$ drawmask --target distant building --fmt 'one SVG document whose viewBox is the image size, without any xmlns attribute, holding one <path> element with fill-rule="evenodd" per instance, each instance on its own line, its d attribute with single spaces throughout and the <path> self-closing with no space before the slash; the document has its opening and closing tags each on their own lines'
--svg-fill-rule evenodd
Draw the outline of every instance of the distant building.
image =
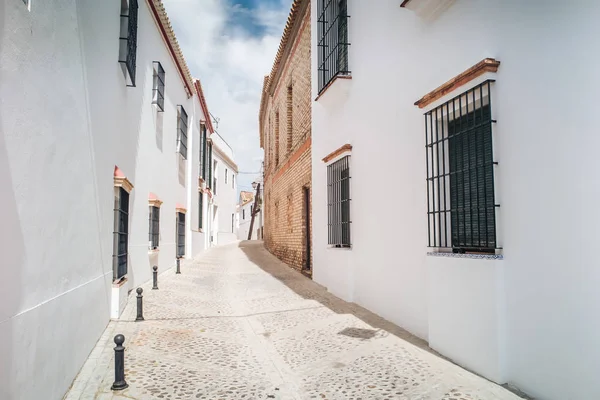
<svg viewBox="0 0 600 400">
<path fill-rule="evenodd" d="M 238 213 L 238 240 L 248 240 L 249 231 L 251 223 L 252 215 L 255 203 L 255 197 L 254 193 L 246 191 L 241 191 L 239 196 Z M 260 203 L 259 206 L 259 210 L 256 214 L 252 230 L 253 230 L 251 240 L 258 240 L 262 239 L 262 227 L 261 223 L 262 219 L 261 216 Z"/>
<path fill-rule="evenodd" d="M 311 63 L 311 45 L 310 0 L 294 0 L 270 76 L 265 76 L 259 116 L 261 146 L 264 150 L 264 237 L 266 249 L 295 269 L 311 271 L 311 228 L 310 224 L 311 202 Z"/>
</svg>

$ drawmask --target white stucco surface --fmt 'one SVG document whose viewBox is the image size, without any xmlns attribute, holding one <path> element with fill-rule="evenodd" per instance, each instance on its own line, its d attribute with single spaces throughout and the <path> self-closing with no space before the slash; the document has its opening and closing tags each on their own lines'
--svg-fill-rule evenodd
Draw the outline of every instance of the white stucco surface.
<svg viewBox="0 0 600 400">
<path fill-rule="evenodd" d="M 599 292 L 597 288 L 600 278 L 595 257 L 598 217 L 591 211 L 600 191 L 597 181 L 596 150 L 600 145 L 593 118 L 599 80 L 596 68 L 598 53 L 588 50 L 598 45 L 600 29 L 596 21 L 600 6 L 594 2 L 568 3 L 556 0 L 539 3 L 458 0 L 433 18 L 424 19 L 413 11 L 399 7 L 399 1 L 385 0 L 375 2 L 348 1 L 351 79 L 337 80 L 313 105 L 313 219 L 314 279 L 337 293 L 349 293 L 347 297 L 429 341 L 445 355 L 494 380 L 510 383 L 539 399 L 598 399 L 600 387 L 593 371 L 600 369 L 600 349 L 597 344 Z M 501 61 L 492 90 L 493 133 L 495 154 L 498 234 L 505 260 L 481 262 L 472 259 L 427 258 L 426 178 L 423 110 L 413 105 L 416 100 L 488 56 Z M 345 143 L 352 144 L 351 193 L 352 247 L 346 254 L 327 248 L 326 166 L 321 159 Z M 313 98 L 317 98 L 317 56 L 313 57 Z M 316 27 L 316 2 L 312 3 L 312 24 Z M 313 52 L 316 48 L 317 30 L 312 30 Z M 457 90 L 462 94 L 473 82 Z"/>
<path fill-rule="evenodd" d="M 22 1 L 0 2 L 0 170 L 1 248 L 7 270 L 0 284 L 0 399 L 61 399 L 112 315 L 116 317 L 125 306 L 129 290 L 151 279 L 151 265 L 158 265 L 160 272 L 175 264 L 175 209 L 179 204 L 191 211 L 197 205 L 199 120 L 204 119 L 196 96 L 188 98 L 182 80 L 145 1 L 139 1 L 136 87 L 128 87 L 118 60 L 119 47 L 120 1 L 52 0 L 32 2 L 30 12 Z M 129 252 L 127 281 L 118 288 L 113 287 L 114 171 L 116 165 L 133 185 L 129 207 Z M 148 199 L 151 192 L 163 202 L 160 211 L 160 238 L 158 251 L 149 253 Z M 158 112 L 152 101 L 153 61 L 160 61 L 166 73 L 164 112 Z M 183 105 L 188 115 L 188 158 L 184 161 L 176 151 L 178 105 Z M 204 236 L 196 232 L 199 244 L 190 243 L 194 223 L 188 214 L 186 221 L 186 258 L 204 248 Z"/>
</svg>

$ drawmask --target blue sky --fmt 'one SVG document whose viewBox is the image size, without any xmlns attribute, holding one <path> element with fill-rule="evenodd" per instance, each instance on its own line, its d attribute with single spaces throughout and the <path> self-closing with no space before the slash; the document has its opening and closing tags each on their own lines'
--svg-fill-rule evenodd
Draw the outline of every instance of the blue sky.
<svg viewBox="0 0 600 400">
<path fill-rule="evenodd" d="M 179 42 L 193 76 L 201 80 L 210 112 L 220 119 L 218 132 L 233 148 L 236 161 L 241 172 L 256 172 L 260 170 L 263 153 L 259 146 L 258 115 L 263 78 L 270 72 L 284 26 L 293 0 L 163 0 Z M 251 183 L 258 176 L 250 174 L 240 174 L 238 181 L 240 190 L 251 190 Z"/>
</svg>

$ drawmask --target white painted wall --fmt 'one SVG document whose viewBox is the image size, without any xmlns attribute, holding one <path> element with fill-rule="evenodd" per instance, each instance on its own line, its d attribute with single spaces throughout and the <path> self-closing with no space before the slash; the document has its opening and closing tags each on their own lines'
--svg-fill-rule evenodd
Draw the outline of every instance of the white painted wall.
<svg viewBox="0 0 600 400">
<path fill-rule="evenodd" d="M 233 150 L 217 132 L 211 136 L 213 143 L 213 158 L 217 163 L 217 168 L 212 172 L 217 179 L 217 191 L 212 202 L 217 206 L 218 220 L 218 224 L 213 228 L 216 244 L 223 245 L 237 241 L 237 233 L 235 223 L 235 218 L 237 199 L 237 167 L 233 165 L 218 153 L 217 149 L 226 154 L 233 161 Z M 232 216 L 233 218 L 233 230 L 232 227 Z"/>
<path fill-rule="evenodd" d="M 596 153 L 600 138 L 595 132 L 596 89 L 600 83 L 595 67 L 600 56 L 589 49 L 598 47 L 600 28 L 596 22 L 600 6 L 591 2 L 567 3 L 556 0 L 537 2 L 458 0 L 435 19 L 424 21 L 411 10 L 400 8 L 399 1 L 385 0 L 374 2 L 348 1 L 351 80 L 337 80 L 313 106 L 313 217 L 314 279 L 340 296 L 359 303 L 425 339 L 444 354 L 483 375 L 500 382 L 508 381 L 539 399 L 597 399 L 600 395 L 600 385 L 594 375 L 600 367 L 600 348 L 597 343 L 600 274 L 595 257 L 598 215 L 592 212 L 598 195 Z M 481 260 L 427 256 L 426 194 L 423 111 L 412 105 L 417 99 L 488 56 L 501 60 L 492 97 L 497 168 L 496 189 L 501 206 L 498 216 L 505 260 Z M 345 143 L 352 143 L 352 250 L 327 249 L 326 229 L 326 166 L 320 159 Z M 317 57 L 313 57 L 313 99 L 317 94 Z M 316 27 L 316 5 L 314 1 L 311 23 Z M 313 50 L 316 46 L 317 30 L 313 28 Z"/>
<path fill-rule="evenodd" d="M 129 265 L 128 280 L 118 293 L 117 299 L 151 277 L 151 265 L 157 262 L 161 272 L 175 263 L 175 205 L 179 203 L 192 210 L 192 193 L 197 193 L 199 120 L 203 118 L 197 98 L 189 98 L 144 0 L 139 2 L 136 88 L 127 87 L 118 61 L 120 1 L 68 0 L 33 1 L 30 12 L 21 1 L 0 2 L 0 168 L 1 249 L 6 267 L 0 288 L 3 294 L 0 311 L 0 399 L 57 399 L 63 396 L 108 322 L 112 293 L 113 171 L 116 164 L 134 185 L 129 208 Z M 150 255 L 148 249 L 148 192 L 154 192 L 162 200 L 159 254 Z M 165 113 L 158 113 L 151 103 L 152 63 L 159 60 L 166 72 Z M 188 161 L 181 161 L 176 151 L 176 107 L 182 103 L 189 116 Z M 193 255 L 189 245 L 185 257 Z"/>
<path fill-rule="evenodd" d="M 241 203 L 238 209 L 238 222 L 239 226 L 237 236 L 238 234 L 238 240 L 248 240 L 248 236 L 250 227 L 252 214 L 252 210 L 254 206 L 254 200 L 242 206 Z M 261 227 L 261 212 L 258 212 L 255 218 L 251 240 L 256 240 L 260 239 L 258 233 Z"/>
</svg>

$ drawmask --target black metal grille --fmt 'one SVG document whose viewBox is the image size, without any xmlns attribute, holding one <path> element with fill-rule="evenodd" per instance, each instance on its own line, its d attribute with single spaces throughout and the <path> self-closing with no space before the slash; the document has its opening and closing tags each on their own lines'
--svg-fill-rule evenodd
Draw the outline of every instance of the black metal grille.
<svg viewBox="0 0 600 400">
<path fill-rule="evenodd" d="M 200 151 L 199 157 L 200 169 L 200 174 L 203 179 L 206 179 L 206 170 L 207 172 L 206 163 L 207 144 L 206 131 L 206 126 L 203 124 L 201 124 Z"/>
<path fill-rule="evenodd" d="M 153 89 L 153 99 L 152 103 L 157 105 L 160 111 L 164 111 L 164 100 L 165 78 L 165 72 L 160 62 L 154 62 Z"/>
<path fill-rule="evenodd" d="M 187 159 L 187 136 L 188 126 L 187 128 L 188 120 L 188 116 L 183 106 L 179 105 L 178 108 L 178 122 L 177 127 L 178 131 L 177 142 L 178 152 L 182 155 L 184 159 Z"/>
<path fill-rule="evenodd" d="M 177 215 L 177 257 L 183 257 L 185 254 L 185 214 L 178 212 Z"/>
<path fill-rule="evenodd" d="M 131 81 L 131 86 L 135 86 L 136 68 L 137 33 L 137 28 L 138 24 L 137 20 L 138 12 L 138 5 L 137 0 L 128 0 L 128 7 L 125 14 L 122 10 L 121 19 L 122 33 L 120 37 L 121 44 L 125 46 L 125 54 L 118 61 L 125 64 L 127 70 Z M 123 36 L 124 31 L 123 27 L 126 27 L 126 36 Z"/>
<path fill-rule="evenodd" d="M 347 247 L 351 245 L 350 228 L 351 221 L 350 216 L 350 171 L 349 164 L 350 156 L 346 156 L 327 166 L 328 198 L 328 244 L 338 247 Z"/>
<path fill-rule="evenodd" d="M 317 8 L 318 12 L 317 26 L 318 48 L 318 87 L 319 93 L 338 75 L 346 75 L 350 73 L 348 63 L 348 27 L 347 0 L 318 0 Z"/>
<path fill-rule="evenodd" d="M 494 168 L 493 147 L 491 101 L 491 79 L 425 113 L 428 216 L 428 247 L 445 248 L 452 248 L 454 252 L 478 251 L 491 252 L 498 248 L 496 236 L 496 208 L 500 206 L 495 203 L 494 184 Z"/>
<path fill-rule="evenodd" d="M 208 177 L 207 184 L 210 188 L 212 185 L 212 176 L 213 172 L 212 161 L 212 143 L 209 143 L 208 148 L 208 157 L 207 161 L 208 171 Z"/>
<path fill-rule="evenodd" d="M 159 245 L 159 226 L 160 212 L 160 208 L 155 206 L 149 206 L 149 240 L 151 249 L 157 249 Z"/>
<path fill-rule="evenodd" d="M 198 205 L 199 214 L 198 219 L 198 226 L 199 230 L 202 229 L 203 225 L 203 195 L 202 191 L 199 191 L 198 196 L 199 194 Z"/>
<path fill-rule="evenodd" d="M 113 280 L 118 280 L 127 274 L 128 266 L 128 220 L 129 198 L 129 193 L 121 187 L 115 197 L 114 216 L 113 247 Z"/>
</svg>

